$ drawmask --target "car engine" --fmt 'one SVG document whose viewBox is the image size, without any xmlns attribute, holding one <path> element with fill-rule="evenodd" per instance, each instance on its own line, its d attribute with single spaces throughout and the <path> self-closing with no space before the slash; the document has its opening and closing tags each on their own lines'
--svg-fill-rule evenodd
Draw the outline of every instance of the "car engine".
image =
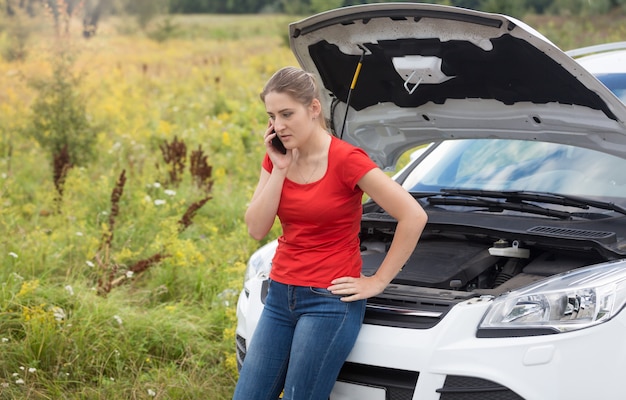
<svg viewBox="0 0 626 400">
<path fill-rule="evenodd" d="M 570 251 L 540 248 L 535 242 L 532 246 L 526 246 L 523 242 L 500 239 L 490 242 L 457 238 L 431 237 L 424 235 L 410 258 L 394 280 L 393 284 L 496 295 L 538 279 L 588 265 L 605 261 L 602 257 L 593 255 L 589 252 L 574 254 Z M 382 241 L 370 241 L 364 240 L 362 244 L 363 274 L 373 275 L 384 258 L 389 243 Z"/>
</svg>

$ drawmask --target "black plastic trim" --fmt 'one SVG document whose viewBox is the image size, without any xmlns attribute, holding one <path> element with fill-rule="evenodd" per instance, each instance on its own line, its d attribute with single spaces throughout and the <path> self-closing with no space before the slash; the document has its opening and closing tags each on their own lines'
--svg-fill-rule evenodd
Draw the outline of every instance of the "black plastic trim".
<svg viewBox="0 0 626 400">
<path fill-rule="evenodd" d="M 546 335 L 550 335 L 559 333 L 559 331 L 554 328 L 539 328 L 519 329 L 497 328 L 479 328 L 476 333 L 476 338 L 500 338 L 523 337 L 542 336 Z"/>
<path fill-rule="evenodd" d="M 265 303 L 269 288 L 269 279 L 267 279 L 262 282 L 261 293 L 261 300 L 262 304 L 266 304 Z"/>
<path fill-rule="evenodd" d="M 540 234 L 542 235 L 578 239 L 594 240 L 604 244 L 612 244 L 617 242 L 617 237 L 616 232 L 598 231 L 583 229 L 579 229 L 564 227 L 540 226 L 536 226 L 528 229 L 528 232 Z"/>
<path fill-rule="evenodd" d="M 415 371 L 388 368 L 376 366 L 346 362 L 343 366 L 337 380 L 343 382 L 383 388 L 387 391 L 387 400 L 393 400 L 412 399 L 418 379 L 419 373 Z"/>
<path fill-rule="evenodd" d="M 474 377 L 454 375 L 448 375 L 442 388 L 436 390 L 436 392 L 441 394 L 440 400 L 465 400 L 469 399 L 492 400 L 523 400 L 523 398 L 509 388 L 489 380 Z"/>
</svg>

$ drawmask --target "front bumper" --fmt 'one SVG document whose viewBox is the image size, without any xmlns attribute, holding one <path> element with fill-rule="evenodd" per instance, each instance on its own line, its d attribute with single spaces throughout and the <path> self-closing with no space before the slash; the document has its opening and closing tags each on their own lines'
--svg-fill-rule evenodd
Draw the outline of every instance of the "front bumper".
<svg viewBox="0 0 626 400">
<path fill-rule="evenodd" d="M 578 399 L 601 398 L 605 400 L 624 398 L 623 372 L 626 368 L 626 313 L 621 313 L 608 322 L 590 328 L 567 333 L 540 336 L 497 338 L 476 338 L 476 329 L 491 302 L 487 299 L 477 298 L 462 302 L 453 307 L 439 323 L 428 329 L 412 329 L 364 324 L 353 350 L 349 356 L 331 396 L 331 400 L 468 400 L 513 400 Z M 262 281 L 249 281 L 239 298 L 237 314 L 238 361 L 244 360 L 246 345 L 258 321 L 262 308 Z"/>
</svg>

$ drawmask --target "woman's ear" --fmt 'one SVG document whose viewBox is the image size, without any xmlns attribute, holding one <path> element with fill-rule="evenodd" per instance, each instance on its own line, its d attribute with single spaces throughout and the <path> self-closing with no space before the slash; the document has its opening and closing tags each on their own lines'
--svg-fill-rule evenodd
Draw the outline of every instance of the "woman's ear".
<svg viewBox="0 0 626 400">
<path fill-rule="evenodd" d="M 321 103 L 318 98 L 314 98 L 311 103 L 309 107 L 310 112 L 314 119 L 316 119 L 320 115 L 322 107 L 321 108 Z"/>
</svg>

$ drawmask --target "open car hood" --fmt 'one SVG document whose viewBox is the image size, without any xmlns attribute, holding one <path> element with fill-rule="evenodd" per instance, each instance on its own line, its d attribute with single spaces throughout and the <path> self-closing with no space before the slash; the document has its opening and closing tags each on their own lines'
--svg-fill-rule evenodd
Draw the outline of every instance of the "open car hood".
<svg viewBox="0 0 626 400">
<path fill-rule="evenodd" d="M 421 144 L 443 139 L 478 138 L 511 138 L 565 143 L 596 149 L 626 158 L 626 106 L 587 70 L 530 27 L 510 17 L 439 5 L 408 3 L 384 3 L 341 8 L 318 14 L 289 25 L 291 48 L 303 69 L 316 73 L 321 79 L 323 103 L 335 134 L 367 151 L 380 168 L 391 169 L 403 152 Z M 354 74 L 361 60 L 360 74 Z"/>
</svg>

